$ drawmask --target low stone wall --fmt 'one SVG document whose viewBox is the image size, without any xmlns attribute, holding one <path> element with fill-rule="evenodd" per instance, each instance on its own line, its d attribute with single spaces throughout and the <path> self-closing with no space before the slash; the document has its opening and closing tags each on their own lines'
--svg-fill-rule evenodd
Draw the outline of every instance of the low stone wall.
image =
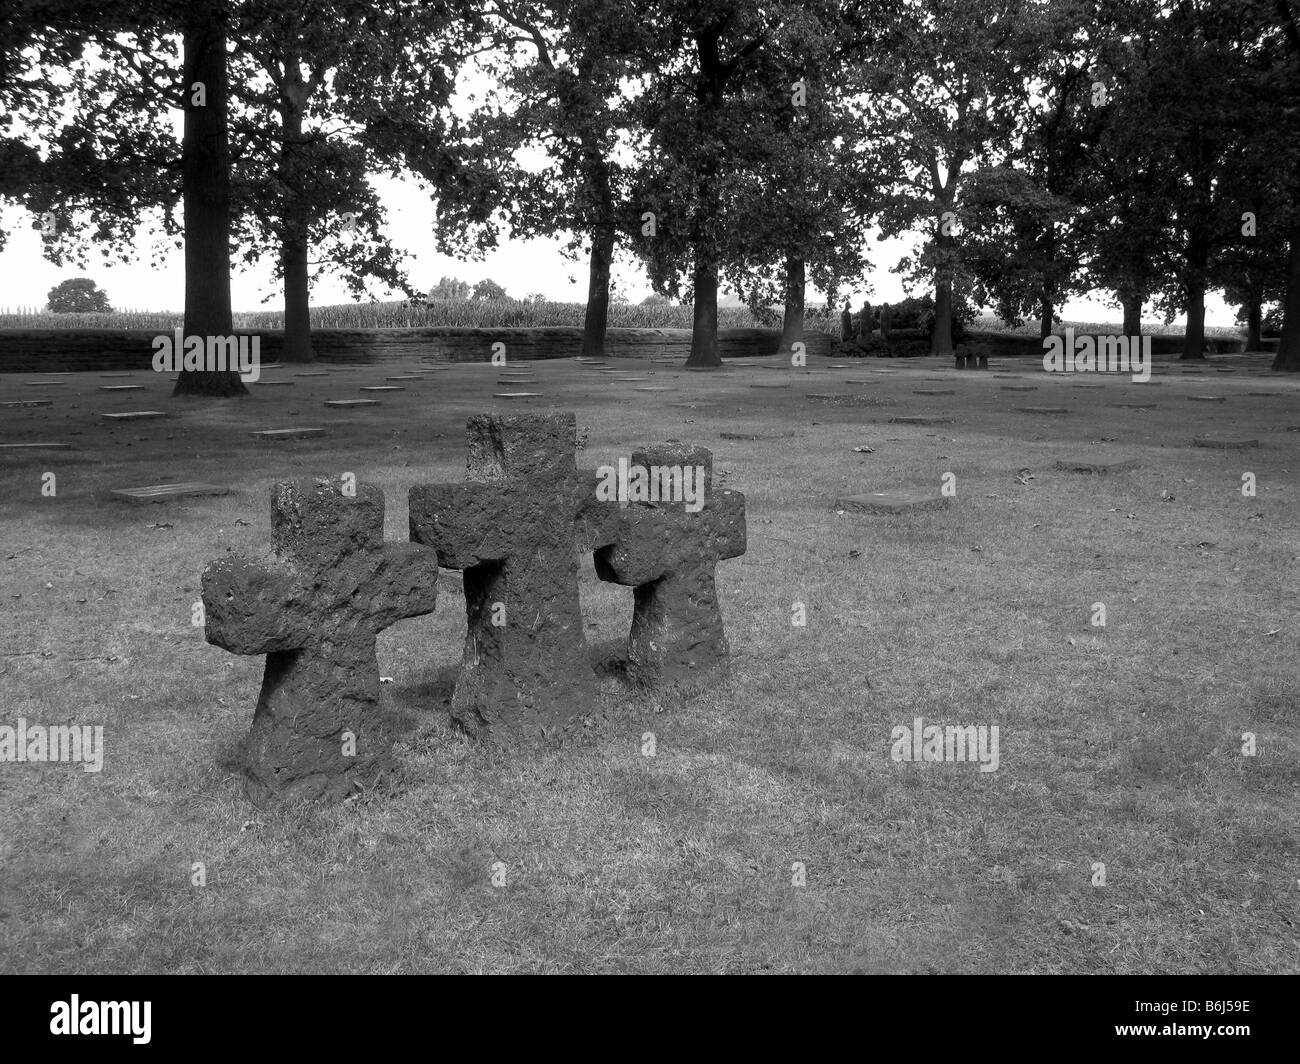
<svg viewBox="0 0 1300 1064">
<path fill-rule="evenodd" d="M 316 330 L 312 337 L 318 361 L 352 364 L 417 359 L 442 361 L 485 361 L 491 357 L 494 343 L 505 343 L 508 361 L 575 357 L 581 350 L 582 330 L 576 326 L 528 329 L 487 329 L 441 328 L 380 330 Z M 146 330 L 0 330 L 0 372 L 61 372 L 148 369 L 153 356 L 153 339 L 159 333 Z M 691 334 L 689 329 L 610 329 L 607 334 L 606 354 L 621 358 L 688 357 Z M 751 328 L 719 330 L 719 345 L 723 358 L 766 356 L 777 352 L 780 330 Z M 262 362 L 278 361 L 283 345 L 283 331 L 240 332 L 259 336 Z M 831 337 L 810 330 L 805 339 L 809 355 L 831 354 Z"/>
</svg>

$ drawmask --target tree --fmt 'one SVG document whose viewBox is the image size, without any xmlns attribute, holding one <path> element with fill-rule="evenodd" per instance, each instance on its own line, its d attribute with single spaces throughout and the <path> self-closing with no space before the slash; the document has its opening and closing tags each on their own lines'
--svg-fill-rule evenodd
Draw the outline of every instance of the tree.
<svg viewBox="0 0 1300 1064">
<path fill-rule="evenodd" d="M 882 44 L 861 71 L 867 95 L 864 116 L 899 183 L 881 211 L 881 230 L 888 237 L 922 224 L 929 232 L 928 243 L 917 260 L 905 259 L 899 269 L 933 277 L 936 306 L 932 353 L 952 354 L 952 308 L 954 284 L 962 283 L 962 250 L 958 230 L 968 228 L 961 218 L 965 185 L 972 170 L 1002 164 L 1011 148 L 1016 117 L 1028 106 L 1029 81 L 1041 56 L 1043 36 L 1038 8 L 1032 0 L 918 0 L 901 8 L 900 16 L 889 25 Z"/>
<path fill-rule="evenodd" d="M 1272 368 L 1277 371 L 1300 372 L 1300 189 L 1292 178 L 1292 212 L 1288 235 L 1289 249 L 1285 277 L 1284 322 L 1278 349 Z M 1290 74 L 1300 73 L 1300 17 L 1289 0 L 1275 0 L 1276 24 L 1288 46 Z"/>
<path fill-rule="evenodd" d="M 48 297 L 48 309 L 55 313 L 113 312 L 106 293 L 99 289 L 93 279 L 82 277 L 65 280 L 50 290 Z"/>
<path fill-rule="evenodd" d="M 574 259 L 586 248 L 588 259 L 588 288 L 581 352 L 587 356 L 603 356 L 611 293 L 611 268 L 619 240 L 627 225 L 627 167 L 618 160 L 618 148 L 628 140 L 629 108 L 651 50 L 645 43 L 649 32 L 608 0 L 494 0 L 484 9 L 489 21 L 483 44 L 492 53 L 486 67 L 494 88 L 472 114 L 463 132 L 467 154 L 477 145 L 481 184 L 494 188 L 495 217 L 480 216 L 453 236 L 440 234 L 440 250 L 451 239 L 464 242 L 472 229 L 478 251 L 495 244 L 497 231 L 505 225 L 516 239 L 565 234 L 564 253 Z M 481 187 L 471 181 L 445 188 L 443 204 L 454 206 L 465 196 L 482 197 Z"/>
<path fill-rule="evenodd" d="M 489 278 L 481 280 L 474 286 L 472 298 L 476 301 L 493 301 L 504 300 L 508 298 L 504 288 Z"/>
<path fill-rule="evenodd" d="M 679 296 L 688 276 L 693 317 L 689 368 L 720 367 L 717 339 L 718 286 L 737 242 L 728 240 L 729 227 L 753 223 L 736 212 L 745 175 L 763 173 L 764 154 L 781 150 L 786 142 L 766 143 L 751 132 L 770 123 L 770 87 L 760 83 L 765 57 L 778 51 L 782 32 L 809 17 L 808 5 L 779 3 L 758 5 L 718 0 L 661 0 L 642 7 L 642 18 L 661 57 L 648 74 L 646 90 L 634 106 L 650 136 L 641 146 L 637 177 L 632 195 L 641 212 L 637 251 L 647 264 L 653 286 L 664 295 Z"/>
<path fill-rule="evenodd" d="M 470 284 L 460 279 L 443 276 L 436 285 L 431 288 L 428 295 L 429 300 L 463 301 L 470 299 Z"/>
</svg>

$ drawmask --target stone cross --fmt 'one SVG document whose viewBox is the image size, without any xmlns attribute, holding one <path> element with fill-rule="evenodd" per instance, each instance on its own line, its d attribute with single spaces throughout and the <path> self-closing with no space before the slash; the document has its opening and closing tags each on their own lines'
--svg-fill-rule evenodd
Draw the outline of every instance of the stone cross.
<svg viewBox="0 0 1300 1064">
<path fill-rule="evenodd" d="M 275 485 L 272 502 L 273 560 L 264 565 L 235 555 L 211 562 L 201 577 L 207 640 L 236 654 L 266 654 L 265 674 L 251 729 L 244 746 L 246 790 L 256 805 L 278 796 L 287 800 L 341 799 L 354 789 L 370 786 L 392 768 L 392 727 L 382 714 L 376 649 L 376 634 L 402 619 L 432 613 L 437 599 L 437 563 L 433 552 L 412 544 L 383 542 L 384 496 L 376 486 L 354 482 L 304 479 Z"/>
<path fill-rule="evenodd" d="M 435 548 L 440 566 L 463 571 L 468 628 L 461 669 L 452 697 L 451 714 L 466 731 L 493 742 L 554 740 L 576 729 L 594 705 L 596 682 L 585 639 L 579 602 L 575 543 L 587 551 L 608 540 L 607 523 L 616 513 L 616 503 L 597 503 L 595 472 L 579 472 L 575 464 L 576 422 L 574 414 L 528 415 L 477 415 L 467 422 L 469 457 L 466 483 L 413 486 L 409 493 L 410 539 Z"/>
<path fill-rule="evenodd" d="M 712 490 L 712 452 L 704 447 L 655 445 L 633 453 L 631 464 L 651 471 L 695 466 L 703 469 L 702 509 L 691 513 L 683 501 L 631 502 L 619 512 L 610 543 L 595 553 L 596 574 L 605 581 L 634 586 L 634 613 L 628 647 L 628 676 L 638 683 L 695 688 L 705 686 L 726 673 L 729 653 L 715 587 L 716 562 L 741 555 L 746 551 L 745 501 L 740 492 Z"/>
</svg>

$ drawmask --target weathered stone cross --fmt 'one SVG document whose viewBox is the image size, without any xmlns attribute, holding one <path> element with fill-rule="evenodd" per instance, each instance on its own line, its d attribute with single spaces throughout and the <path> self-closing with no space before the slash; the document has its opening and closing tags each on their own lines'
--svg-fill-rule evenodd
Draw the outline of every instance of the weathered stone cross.
<svg viewBox="0 0 1300 1064">
<path fill-rule="evenodd" d="M 657 445 L 632 453 L 631 466 L 649 470 L 702 468 L 702 509 L 692 513 L 679 501 L 631 502 L 618 514 L 608 543 L 595 553 L 596 573 L 603 580 L 634 587 L 634 613 L 629 640 L 628 677 L 645 684 L 693 687 L 708 685 L 727 670 L 729 652 L 715 587 L 716 562 L 746 553 L 745 496 L 735 491 L 712 491 L 712 452 L 704 447 Z"/>
<path fill-rule="evenodd" d="M 580 472 L 575 465 L 576 418 L 568 415 L 480 415 L 469 419 L 467 483 L 414 486 L 409 492 L 410 539 L 435 548 L 440 566 L 463 571 L 468 627 L 462 665 L 452 698 L 451 714 L 467 731 L 494 742 L 558 739 L 577 728 L 593 703 L 597 684 L 588 655 L 578 594 L 575 539 L 589 551 L 605 540 L 604 525 L 615 514 L 613 504 L 596 502 L 594 472 Z"/>
<path fill-rule="evenodd" d="M 400 619 L 428 614 L 436 608 L 437 566 L 433 552 L 415 545 L 383 541 L 384 496 L 377 486 L 355 483 L 355 495 L 345 495 L 343 482 L 308 479 L 276 485 L 272 502 L 273 561 L 265 566 L 238 556 L 212 561 L 201 576 L 207 640 L 236 654 L 265 654 L 267 658 L 261 692 L 244 750 L 248 797 L 259 805 L 275 795 L 289 800 L 340 799 L 356 788 L 368 787 L 391 767 L 392 728 L 381 714 L 376 635 Z"/>
</svg>

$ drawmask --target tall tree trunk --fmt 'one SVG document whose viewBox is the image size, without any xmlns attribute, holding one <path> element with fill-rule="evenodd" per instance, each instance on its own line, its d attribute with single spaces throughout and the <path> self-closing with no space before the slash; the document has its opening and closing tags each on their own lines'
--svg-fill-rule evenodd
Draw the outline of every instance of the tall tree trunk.
<svg viewBox="0 0 1300 1064">
<path fill-rule="evenodd" d="M 279 105 L 281 128 L 279 175 L 282 185 L 296 193 L 286 198 L 286 207 L 281 222 L 281 264 L 284 288 L 284 334 L 281 358 L 285 362 L 306 363 L 315 361 L 310 322 L 309 217 L 312 207 L 302 192 L 301 170 L 307 164 L 302 154 L 304 144 L 303 129 L 307 92 L 301 73 L 300 57 L 291 47 L 285 55 Z"/>
<path fill-rule="evenodd" d="M 1142 333 L 1142 308 L 1145 301 L 1141 294 L 1123 290 L 1117 293 L 1123 309 L 1123 335 L 1130 337 L 1140 337 Z"/>
<path fill-rule="evenodd" d="M 940 252 L 940 264 L 936 271 L 935 306 L 935 321 L 931 344 L 931 354 L 938 356 L 953 357 L 952 330 L 952 270 L 950 265 L 956 241 L 952 234 L 944 235 L 941 231 L 937 241 Z"/>
<path fill-rule="evenodd" d="M 686 364 L 687 368 L 716 368 L 722 366 L 717 337 L 717 292 L 719 272 L 719 247 L 716 232 L 721 221 L 722 205 L 717 183 L 720 166 L 718 155 L 719 129 L 728 72 L 721 59 L 720 42 L 726 19 L 694 32 L 700 70 L 695 87 L 699 143 L 706 147 L 696 175 L 697 202 L 692 216 L 690 237 L 694 258 L 693 296 L 693 325 L 691 351 Z"/>
<path fill-rule="evenodd" d="M 793 344 L 804 341 L 806 269 L 806 264 L 801 254 L 787 253 L 785 264 L 785 286 L 782 334 L 778 353 L 784 355 L 792 354 Z"/>
<path fill-rule="evenodd" d="M 1247 305 L 1247 334 L 1245 351 L 1258 351 L 1262 349 L 1262 321 L 1263 317 L 1262 300 L 1261 294 L 1257 291 L 1251 293 Z"/>
<path fill-rule="evenodd" d="M 601 223 L 592 234 L 589 270 L 589 282 L 582 343 L 582 356 L 603 358 L 609 317 L 611 268 L 616 236 L 614 226 Z"/>
<path fill-rule="evenodd" d="M 281 257 L 284 288 L 284 337 L 281 359 L 286 362 L 305 363 L 315 361 L 309 309 L 309 251 L 307 241 L 297 236 L 288 236 L 282 244 Z"/>
<path fill-rule="evenodd" d="M 716 368 L 722 365 L 717 337 L 718 323 L 718 307 L 717 302 L 718 272 L 716 263 L 712 261 L 712 248 L 699 246 L 696 250 L 696 258 L 693 282 L 693 318 L 691 352 L 686 363 L 686 368 Z"/>
<path fill-rule="evenodd" d="M 935 321 L 931 344 L 931 354 L 953 356 L 951 321 L 951 280 L 941 279 L 936 282 L 935 307 Z"/>
<path fill-rule="evenodd" d="M 1300 220 L 1290 229 L 1284 310 L 1284 324 L 1276 356 L 1271 368 L 1276 371 L 1300 372 Z"/>
<path fill-rule="evenodd" d="M 182 151 L 182 182 L 185 246 L 185 301 L 184 332 L 186 336 L 229 336 L 232 331 L 230 280 L 230 173 L 227 121 L 227 69 L 225 12 L 221 0 L 194 0 L 185 10 L 183 30 L 184 113 Z M 237 372 L 179 371 L 173 394 L 225 397 L 249 394 Z M 196 82 L 202 86 L 202 106 L 195 105 Z"/>
<path fill-rule="evenodd" d="M 1189 243 L 1186 255 L 1187 272 L 1183 282 L 1187 298 L 1187 323 L 1180 360 L 1204 360 L 1205 333 L 1204 329 L 1205 315 L 1206 271 L 1209 255 L 1209 243 L 1195 235 Z"/>
<path fill-rule="evenodd" d="M 1187 322 L 1182 353 L 1179 360 L 1195 360 L 1204 358 L 1205 328 L 1205 284 L 1198 279 L 1193 279 L 1187 285 Z"/>
<path fill-rule="evenodd" d="M 1051 335 L 1054 322 L 1054 305 L 1052 297 L 1048 292 L 1042 292 L 1040 299 L 1041 310 L 1040 329 L 1040 340 L 1045 340 Z"/>
</svg>

